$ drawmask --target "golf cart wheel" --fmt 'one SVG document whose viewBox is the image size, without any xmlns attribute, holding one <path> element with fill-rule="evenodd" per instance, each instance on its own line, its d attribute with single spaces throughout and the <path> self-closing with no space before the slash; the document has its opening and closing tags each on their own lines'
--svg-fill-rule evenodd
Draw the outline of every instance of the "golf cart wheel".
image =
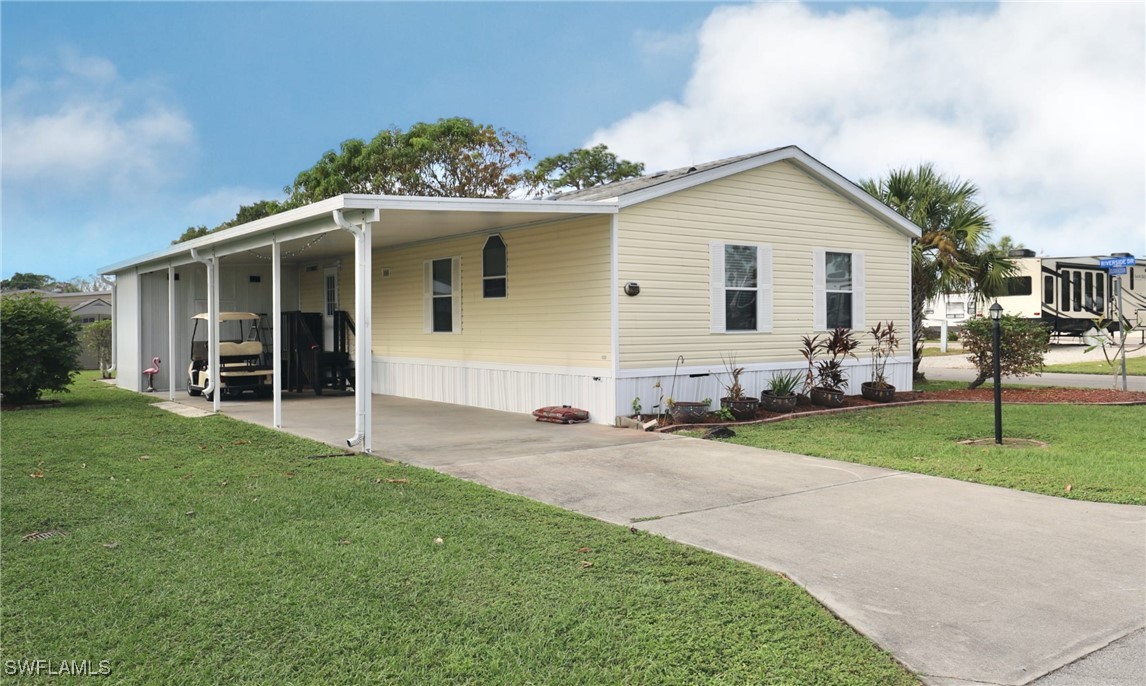
<svg viewBox="0 0 1146 686">
<path fill-rule="evenodd" d="M 196 397 L 202 395 L 202 391 L 193 387 L 192 381 L 188 378 L 187 385 L 187 391 L 189 396 Z"/>
</svg>

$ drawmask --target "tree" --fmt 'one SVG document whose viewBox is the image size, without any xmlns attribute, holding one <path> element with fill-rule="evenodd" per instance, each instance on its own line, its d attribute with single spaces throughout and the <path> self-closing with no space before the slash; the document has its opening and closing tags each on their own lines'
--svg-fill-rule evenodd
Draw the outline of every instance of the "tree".
<svg viewBox="0 0 1146 686">
<path fill-rule="evenodd" d="M 204 225 L 188 227 L 177 239 L 172 241 L 172 245 L 176 244 L 204 236 L 205 236 L 219 228 L 209 229 Z"/>
<path fill-rule="evenodd" d="M 522 176 L 513 170 L 529 158 L 524 139 L 514 133 L 485 124 L 478 124 L 467 118 L 453 117 L 432 123 L 418 122 L 405 131 L 395 128 L 382 130 L 368 143 L 358 139 L 345 140 L 338 150 L 325 152 L 315 165 L 297 175 L 293 184 L 285 188 L 293 205 L 307 204 L 345 193 L 356 193 L 439 197 L 505 198 L 521 186 Z"/>
<path fill-rule="evenodd" d="M 111 290 L 113 282 L 103 275 L 95 274 L 86 277 L 73 277 L 66 282 L 69 286 L 75 289 L 75 292 L 95 292 Z"/>
<path fill-rule="evenodd" d="M 235 217 L 209 229 L 205 226 L 189 227 L 178 239 L 172 241 L 172 245 L 204 236 L 212 233 L 270 216 L 291 208 L 290 203 L 273 200 L 261 200 L 249 205 L 241 206 Z"/>
<path fill-rule="evenodd" d="M 29 273 L 14 273 L 11 278 L 0 281 L 0 290 L 6 291 L 32 289 L 45 290 L 50 290 L 59 282 L 49 275 Z"/>
<path fill-rule="evenodd" d="M 1037 322 L 1031 321 L 1012 315 L 1004 315 L 1000 321 L 1000 367 L 1002 375 L 1018 377 L 1033 373 L 1039 373 L 1042 369 L 1049 342 L 1049 330 Z M 964 326 L 960 335 L 969 358 L 978 371 L 978 377 L 967 386 L 973 390 L 993 376 L 993 322 L 985 318 L 977 318 L 968 321 Z"/>
<path fill-rule="evenodd" d="M 548 157 L 538 162 L 535 168 L 524 173 L 525 181 L 533 193 L 540 195 L 565 190 L 579 190 L 643 175 L 645 167 L 643 163 L 620 160 L 603 143 L 588 149 L 580 148 L 567 153 Z"/>
<path fill-rule="evenodd" d="M 81 330 L 80 339 L 84 350 L 93 354 L 97 361 L 97 366 L 101 373 L 101 378 L 110 378 L 111 374 L 107 371 L 110 366 L 112 338 L 112 321 L 106 319 L 84 325 Z"/>
<path fill-rule="evenodd" d="M 923 344 L 923 311 L 927 301 L 939 295 L 971 291 L 982 297 L 998 294 L 1005 278 L 1014 273 L 1014 263 L 1003 253 L 986 249 L 991 226 L 985 207 L 976 200 L 978 189 L 973 183 L 940 175 L 929 162 L 914 169 L 905 168 L 893 170 L 884 178 L 878 180 L 864 179 L 859 184 L 865 191 L 920 227 L 923 234 L 913 243 L 912 266 L 913 369 L 917 377 Z"/>
<path fill-rule="evenodd" d="M 0 361 L 0 391 L 8 403 L 28 402 L 38 399 L 44 390 L 65 392 L 75 374 L 80 368 L 79 324 L 69 309 L 61 306 L 37 294 L 19 294 L 0 299 L 0 347 L 3 351 Z"/>
</svg>

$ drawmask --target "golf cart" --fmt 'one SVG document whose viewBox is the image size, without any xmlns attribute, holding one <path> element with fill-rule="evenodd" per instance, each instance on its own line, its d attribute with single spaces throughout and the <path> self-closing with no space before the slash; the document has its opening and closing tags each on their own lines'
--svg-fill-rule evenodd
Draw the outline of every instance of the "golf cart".
<svg viewBox="0 0 1146 686">
<path fill-rule="evenodd" d="M 273 391 L 273 369 L 263 363 L 264 346 L 259 325 L 259 315 L 248 312 L 221 312 L 219 316 L 219 350 L 220 372 L 217 379 L 209 368 L 207 332 L 208 313 L 195 314 L 191 342 L 191 362 L 188 369 L 187 389 L 190 396 L 204 395 L 209 401 L 217 389 L 221 397 L 237 396 L 248 390 L 258 397 L 270 397 Z M 200 323 L 203 324 L 202 340 L 198 340 Z"/>
</svg>

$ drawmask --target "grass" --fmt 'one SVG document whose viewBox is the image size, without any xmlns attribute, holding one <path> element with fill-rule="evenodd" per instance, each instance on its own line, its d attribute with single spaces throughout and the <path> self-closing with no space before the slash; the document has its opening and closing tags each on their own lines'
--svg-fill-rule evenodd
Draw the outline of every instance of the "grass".
<svg viewBox="0 0 1146 686">
<path fill-rule="evenodd" d="M 1146 505 L 1146 471 L 1142 463 L 1141 446 L 1146 444 L 1146 406 L 1005 405 L 1003 412 L 1004 437 L 1032 439 L 1048 443 L 1049 447 L 974 446 L 960 445 L 957 441 L 993 437 L 993 407 L 990 403 L 974 404 L 935 404 L 885 408 L 737 428 L 737 435 L 730 442 L 956 479 L 1081 500 Z"/>
<path fill-rule="evenodd" d="M 425 470 L 361 456 L 308 459 L 333 452 L 330 447 L 222 417 L 186 419 L 149 407 L 150 399 L 82 378 L 60 408 L 4 413 L 0 545 L 4 563 L 0 655 L 5 660 L 108 660 L 115 683 L 436 684 L 914 684 L 914 677 L 788 580 L 759 568 Z M 22 543 L 23 534 L 60 529 L 68 535 Z"/>
<path fill-rule="evenodd" d="M 1089 361 L 1048 365 L 1044 367 L 1043 372 L 1079 373 L 1084 374 L 1109 375 L 1121 374 L 1121 363 L 1118 359 L 1113 367 L 1103 359 Z M 1146 376 L 1146 357 L 1127 357 L 1126 362 L 1127 375 Z"/>
<path fill-rule="evenodd" d="M 923 348 L 922 353 L 922 357 L 958 356 L 966 354 L 960 345 L 953 343 L 949 345 L 947 352 L 942 352 L 939 347 L 932 347 L 928 346 Z"/>
</svg>

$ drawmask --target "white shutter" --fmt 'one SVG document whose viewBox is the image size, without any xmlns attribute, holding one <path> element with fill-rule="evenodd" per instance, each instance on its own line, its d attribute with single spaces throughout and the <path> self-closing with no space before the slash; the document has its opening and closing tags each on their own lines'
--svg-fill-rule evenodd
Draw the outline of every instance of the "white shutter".
<svg viewBox="0 0 1146 686">
<path fill-rule="evenodd" d="M 423 296 L 424 304 L 424 333 L 433 333 L 433 310 L 432 295 L 433 291 L 432 274 L 432 261 L 428 260 L 424 262 Z"/>
<path fill-rule="evenodd" d="M 726 331 L 726 316 L 724 282 L 725 278 L 724 261 L 724 243 L 712 242 L 710 247 L 710 331 L 714 333 L 722 333 Z"/>
<path fill-rule="evenodd" d="M 826 322 L 825 251 L 821 249 L 812 249 L 812 300 L 813 324 L 812 328 L 814 332 L 825 331 L 827 327 Z"/>
<path fill-rule="evenodd" d="M 462 298 L 460 257 L 455 257 L 451 259 L 451 293 L 452 315 L 452 333 L 460 334 L 462 325 L 462 314 L 461 305 Z"/>
<path fill-rule="evenodd" d="M 757 285 L 758 289 L 757 298 L 757 331 L 764 332 L 771 332 L 773 327 L 773 256 L 772 245 L 758 245 L 757 250 Z"/>
<path fill-rule="evenodd" d="M 866 329 L 865 316 L 865 271 L 864 254 L 860 252 L 852 252 L 852 286 L 853 290 L 852 301 L 852 329 L 856 331 L 862 331 Z"/>
</svg>

